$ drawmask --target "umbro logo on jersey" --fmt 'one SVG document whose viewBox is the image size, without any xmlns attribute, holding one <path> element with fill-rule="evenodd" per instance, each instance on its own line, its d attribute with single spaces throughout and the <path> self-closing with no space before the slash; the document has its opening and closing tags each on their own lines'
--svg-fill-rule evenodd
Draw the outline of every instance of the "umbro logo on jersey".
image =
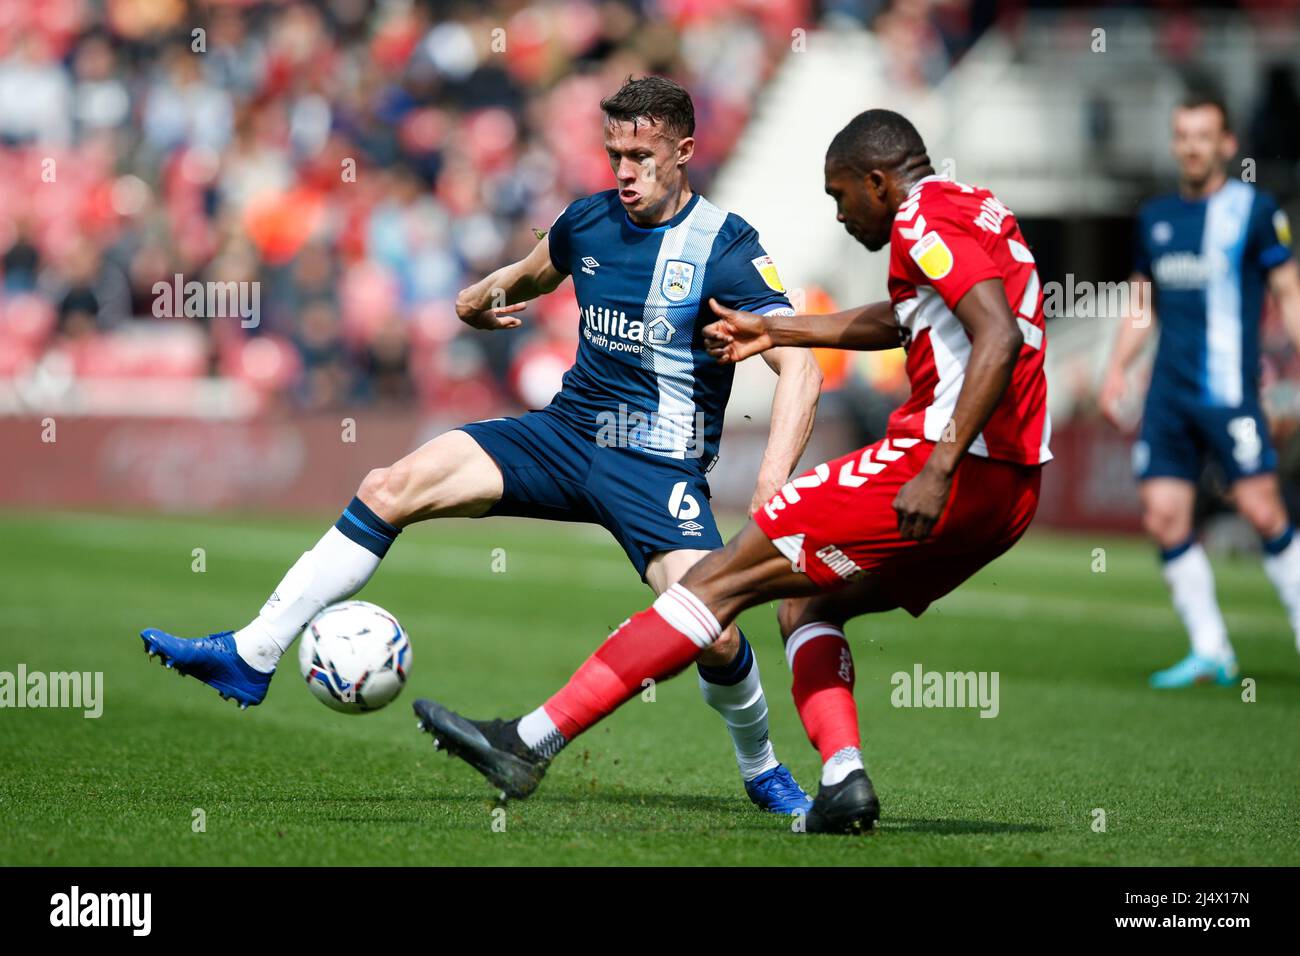
<svg viewBox="0 0 1300 956">
<path fill-rule="evenodd" d="M 678 526 L 683 532 L 684 536 L 699 536 L 704 526 L 692 520 L 681 522 Z"/>
<path fill-rule="evenodd" d="M 594 276 L 595 274 L 595 270 L 599 265 L 598 261 L 592 257 L 588 256 L 584 256 L 581 261 L 583 265 L 582 270 L 586 274 Z"/>
</svg>

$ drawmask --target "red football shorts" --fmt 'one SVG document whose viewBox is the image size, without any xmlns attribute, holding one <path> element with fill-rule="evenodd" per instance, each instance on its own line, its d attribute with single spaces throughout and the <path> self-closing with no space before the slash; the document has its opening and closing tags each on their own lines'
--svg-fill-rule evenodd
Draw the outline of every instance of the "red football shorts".
<svg viewBox="0 0 1300 956">
<path fill-rule="evenodd" d="M 835 590 L 869 575 L 878 578 L 898 604 L 915 616 L 1010 548 L 1029 526 L 1037 507 L 1042 467 L 992 460 L 967 454 L 958 465 L 945 511 L 929 537 L 920 541 L 902 539 L 893 502 L 902 485 L 917 475 L 936 446 L 918 438 L 888 438 L 821 465 L 793 479 L 752 516 L 760 528 L 791 561 L 825 590 Z"/>
</svg>

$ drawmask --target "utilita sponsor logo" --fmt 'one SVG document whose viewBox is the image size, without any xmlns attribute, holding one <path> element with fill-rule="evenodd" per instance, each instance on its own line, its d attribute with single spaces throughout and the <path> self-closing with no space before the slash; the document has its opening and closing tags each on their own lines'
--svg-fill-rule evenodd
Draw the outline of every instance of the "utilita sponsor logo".
<svg viewBox="0 0 1300 956">
<path fill-rule="evenodd" d="M 56 927 L 130 927 L 134 936 L 149 936 L 151 929 L 151 893 L 82 893 L 77 885 L 73 885 L 68 893 L 56 893 L 51 898 L 50 925 Z"/>
<path fill-rule="evenodd" d="M 649 323 L 639 320 L 629 320 L 625 311 L 590 305 L 581 310 L 583 336 L 595 345 L 613 351 L 624 351 L 634 354 L 639 354 L 647 342 L 654 345 L 665 345 L 672 339 L 673 328 L 666 315 L 656 315 Z"/>
<path fill-rule="evenodd" d="M 1231 269 L 1227 258 L 1221 251 L 1203 255 L 1185 251 L 1162 255 L 1155 259 L 1154 265 L 1155 279 L 1165 289 L 1202 289 L 1212 281 L 1226 277 Z"/>
</svg>

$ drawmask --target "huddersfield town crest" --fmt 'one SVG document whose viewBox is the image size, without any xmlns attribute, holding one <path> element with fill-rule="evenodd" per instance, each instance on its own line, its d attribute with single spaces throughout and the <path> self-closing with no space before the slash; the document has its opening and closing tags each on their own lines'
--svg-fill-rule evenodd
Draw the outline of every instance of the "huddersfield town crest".
<svg viewBox="0 0 1300 956">
<path fill-rule="evenodd" d="M 679 302 L 685 299 L 690 293 L 695 268 L 694 264 L 678 260 L 669 260 L 666 264 L 660 292 L 671 302 Z"/>
</svg>

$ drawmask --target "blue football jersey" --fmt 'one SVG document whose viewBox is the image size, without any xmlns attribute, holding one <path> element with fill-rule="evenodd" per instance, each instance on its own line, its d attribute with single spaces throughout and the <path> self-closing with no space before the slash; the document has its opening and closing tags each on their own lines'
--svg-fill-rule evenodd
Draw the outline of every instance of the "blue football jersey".
<svg viewBox="0 0 1300 956">
<path fill-rule="evenodd" d="M 705 470 L 717 455 L 724 411 L 733 380 L 733 366 L 719 364 L 704 350 L 701 329 L 717 319 L 707 303 L 711 296 L 728 307 L 754 312 L 793 311 L 771 260 L 762 248 L 756 231 L 738 216 L 723 211 L 696 193 L 671 220 L 650 229 L 630 221 L 614 189 L 571 202 L 549 231 L 549 251 L 556 270 L 572 276 L 580 312 L 580 339 L 576 360 L 549 408 L 595 442 L 634 448 L 653 455 L 696 462 Z"/>
<path fill-rule="evenodd" d="M 1135 271 L 1153 280 L 1155 309 L 1161 332 L 1151 383 L 1152 399 L 1171 399 L 1214 408 L 1258 405 L 1259 329 L 1268 272 L 1291 257 L 1287 218 L 1270 196 L 1243 182 L 1232 179 L 1206 199 L 1188 200 L 1174 193 L 1149 200 L 1139 212 Z"/>
</svg>

